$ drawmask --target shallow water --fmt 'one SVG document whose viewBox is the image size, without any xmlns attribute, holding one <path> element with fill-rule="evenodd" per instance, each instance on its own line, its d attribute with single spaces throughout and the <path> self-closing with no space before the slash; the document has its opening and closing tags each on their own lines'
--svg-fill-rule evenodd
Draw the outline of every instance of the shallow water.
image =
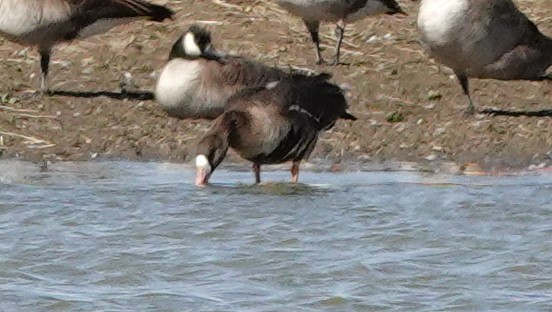
<svg viewBox="0 0 552 312">
<path fill-rule="evenodd" d="M 193 186 L 193 169 L 180 165 L 124 162 L 55 164 L 47 172 L 40 172 L 34 164 L 3 160 L 0 164 L 0 311 L 551 311 L 552 298 L 552 175 L 540 174 L 511 177 L 428 176 L 411 172 L 326 173 L 302 172 L 298 187 L 281 182 L 290 178 L 287 171 L 263 172 L 263 179 L 278 182 L 252 187 L 250 172 L 217 170 L 212 179 L 215 185 L 201 189 Z"/>
</svg>

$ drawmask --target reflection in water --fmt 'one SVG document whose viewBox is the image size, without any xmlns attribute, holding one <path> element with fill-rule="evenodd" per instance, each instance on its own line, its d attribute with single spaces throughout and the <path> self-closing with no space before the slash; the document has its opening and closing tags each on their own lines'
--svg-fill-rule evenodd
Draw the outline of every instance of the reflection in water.
<svg viewBox="0 0 552 312">
<path fill-rule="evenodd" d="M 215 183 L 207 186 L 209 192 L 216 193 L 226 192 L 228 191 L 237 192 L 246 196 L 264 195 L 267 196 L 273 195 L 274 196 L 290 196 L 294 195 L 303 196 L 323 196 L 332 191 L 332 187 L 329 185 L 299 183 L 295 184 L 287 182 L 264 182 L 258 185 L 239 183 L 236 184 L 232 183 Z M 333 188 L 337 190 L 337 186 Z"/>
<path fill-rule="evenodd" d="M 552 176 L 490 177 L 425 176 L 414 173 L 381 172 L 337 174 L 302 172 L 302 184 L 294 185 L 283 182 L 289 179 L 288 171 L 263 172 L 263 177 L 272 182 L 257 186 L 250 184 L 251 172 L 217 170 L 216 184 L 203 188 L 193 186 L 194 174 L 192 167 L 170 164 L 112 162 L 53 164 L 46 173 L 29 163 L 2 161 L 0 167 L 0 311 L 129 311 L 375 311 L 547 311 L 552 304 L 549 292 L 552 273 L 552 221 Z"/>
</svg>

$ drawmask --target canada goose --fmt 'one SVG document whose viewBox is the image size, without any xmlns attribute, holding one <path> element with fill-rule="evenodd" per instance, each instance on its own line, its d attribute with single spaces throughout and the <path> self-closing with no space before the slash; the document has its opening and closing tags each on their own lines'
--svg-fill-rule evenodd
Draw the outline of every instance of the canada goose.
<svg viewBox="0 0 552 312">
<path fill-rule="evenodd" d="M 174 44 L 170 53 L 168 62 L 163 68 L 157 82 L 155 95 L 157 101 L 169 115 L 181 118 L 205 118 L 212 119 L 217 117 L 223 112 L 225 104 L 229 97 L 243 88 L 263 85 L 271 81 L 278 80 L 288 74 L 283 71 L 254 62 L 238 56 L 225 56 L 218 53 L 212 46 L 210 33 L 205 29 L 193 24 Z"/>
<path fill-rule="evenodd" d="M 538 29 L 516 6 L 512 0 L 422 0 L 418 17 L 418 25 L 422 38 L 422 44 L 435 59 L 453 70 L 461 85 L 464 93 L 468 98 L 469 105 L 466 114 L 472 114 L 476 111 L 470 95 L 468 77 L 479 78 L 489 78 L 501 80 L 533 80 L 538 81 L 551 78 L 545 72 L 552 64 L 552 39 L 542 34 Z"/>
<path fill-rule="evenodd" d="M 115 26 L 129 22 L 133 20 L 144 18 L 155 21 L 161 21 L 172 16 L 173 12 L 165 7 L 151 4 L 141 0 L 0 0 L 0 35 L 20 44 L 30 46 L 37 46 L 40 54 L 41 74 L 41 88 L 43 92 L 49 91 L 47 77 L 52 47 L 59 43 L 85 37 L 104 32 Z"/>
<path fill-rule="evenodd" d="M 242 157 L 252 162 L 256 183 L 260 183 L 260 165 L 292 161 L 292 182 L 298 182 L 299 167 L 300 161 L 309 157 L 317 141 L 319 132 L 331 128 L 338 119 L 357 120 L 347 112 L 347 103 L 341 88 L 327 81 L 330 75 L 322 74 L 317 76 L 310 77 L 298 75 L 273 82 L 261 87 L 245 89 L 230 98 L 224 114 L 215 120 L 212 127 L 199 142 L 195 161 L 197 169 L 196 186 L 205 185 L 214 171 L 224 158 L 230 146 Z"/>
<path fill-rule="evenodd" d="M 324 62 L 320 54 L 318 29 L 321 21 L 325 21 L 336 22 L 336 33 L 337 41 L 335 49 L 335 56 L 332 64 L 337 65 L 340 59 L 340 48 L 344 34 L 345 24 L 356 21 L 368 16 L 383 14 L 393 15 L 398 13 L 406 15 L 405 13 L 395 0 L 276 0 L 277 4 L 292 14 L 302 18 L 308 30 L 315 45 L 316 61 L 319 65 Z"/>
</svg>

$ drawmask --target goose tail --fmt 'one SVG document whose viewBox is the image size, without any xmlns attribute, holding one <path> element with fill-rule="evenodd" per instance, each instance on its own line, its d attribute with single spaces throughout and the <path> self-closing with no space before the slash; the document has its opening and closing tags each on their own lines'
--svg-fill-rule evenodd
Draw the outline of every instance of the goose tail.
<svg viewBox="0 0 552 312">
<path fill-rule="evenodd" d="M 174 12 L 168 8 L 164 6 L 153 4 L 145 1 L 139 0 L 122 0 L 126 6 L 133 9 L 137 14 L 142 15 L 148 17 L 152 21 L 160 22 L 166 19 L 172 19 Z"/>
<path fill-rule="evenodd" d="M 120 17 L 118 18 L 129 17 L 145 17 L 152 21 L 160 22 L 166 19 L 172 19 L 174 12 L 170 9 L 164 6 L 154 4 L 141 0 L 116 0 L 112 3 L 115 5 L 109 7 L 105 7 L 101 9 L 94 9 L 98 14 L 105 18 L 109 17 L 113 18 Z"/>
<path fill-rule="evenodd" d="M 548 67 L 552 66 L 552 38 L 550 37 L 545 36 L 544 35 L 546 44 L 545 45 L 544 52 L 548 57 Z"/>
<path fill-rule="evenodd" d="M 174 14 L 174 12 L 168 8 L 163 6 L 150 4 L 149 11 L 149 16 L 151 21 L 160 22 L 164 21 L 166 19 L 172 19 Z"/>
<path fill-rule="evenodd" d="M 357 117 L 356 117 L 348 112 L 346 110 L 341 116 L 340 118 L 345 120 L 349 120 L 353 121 L 357 120 Z"/>
<path fill-rule="evenodd" d="M 294 77 L 293 82 L 296 92 L 299 96 L 302 109 L 307 111 L 319 121 L 321 129 L 326 129 L 331 128 L 337 119 L 356 120 L 356 117 L 347 112 L 348 104 L 344 94 L 344 90 L 340 87 L 329 81 L 331 74 L 323 73 L 313 76 L 302 76 Z"/>
</svg>

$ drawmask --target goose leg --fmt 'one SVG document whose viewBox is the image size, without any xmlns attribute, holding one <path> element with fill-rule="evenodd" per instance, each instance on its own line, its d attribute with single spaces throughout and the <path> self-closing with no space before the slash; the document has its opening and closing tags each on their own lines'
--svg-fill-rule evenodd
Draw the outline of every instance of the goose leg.
<svg viewBox="0 0 552 312">
<path fill-rule="evenodd" d="M 337 39 L 337 41 L 335 49 L 335 56 L 332 65 L 339 65 L 340 63 L 340 48 L 343 40 L 345 28 L 345 23 L 342 19 L 337 22 L 335 32 Z"/>
<path fill-rule="evenodd" d="M 305 24 L 307 28 L 310 33 L 312 40 L 315 45 L 315 49 L 316 61 L 317 64 L 322 64 L 324 61 L 321 56 L 320 48 L 319 33 L 319 28 L 320 22 L 318 21 L 308 21 L 304 20 Z"/>
<path fill-rule="evenodd" d="M 473 115 L 475 112 L 475 107 L 472 101 L 469 89 L 469 82 L 468 78 L 464 73 L 460 74 L 456 73 L 456 75 L 462 87 L 463 91 L 463 92 L 468 98 L 468 107 L 465 112 L 466 115 Z"/>
<path fill-rule="evenodd" d="M 40 48 L 39 48 L 41 71 L 41 89 L 43 93 L 47 93 L 49 92 L 49 88 L 47 78 L 48 73 L 49 69 L 49 65 L 51 53 L 51 48 L 49 47 L 42 47 Z"/>
<path fill-rule="evenodd" d="M 253 164 L 252 168 L 254 172 L 255 179 L 255 183 L 258 184 L 261 182 L 260 175 L 260 165 L 255 163 L 256 164 Z"/>
<path fill-rule="evenodd" d="M 300 161 L 293 161 L 293 163 L 291 169 L 292 179 L 290 180 L 294 183 L 296 183 L 298 182 L 299 174 L 299 169 Z"/>
</svg>

